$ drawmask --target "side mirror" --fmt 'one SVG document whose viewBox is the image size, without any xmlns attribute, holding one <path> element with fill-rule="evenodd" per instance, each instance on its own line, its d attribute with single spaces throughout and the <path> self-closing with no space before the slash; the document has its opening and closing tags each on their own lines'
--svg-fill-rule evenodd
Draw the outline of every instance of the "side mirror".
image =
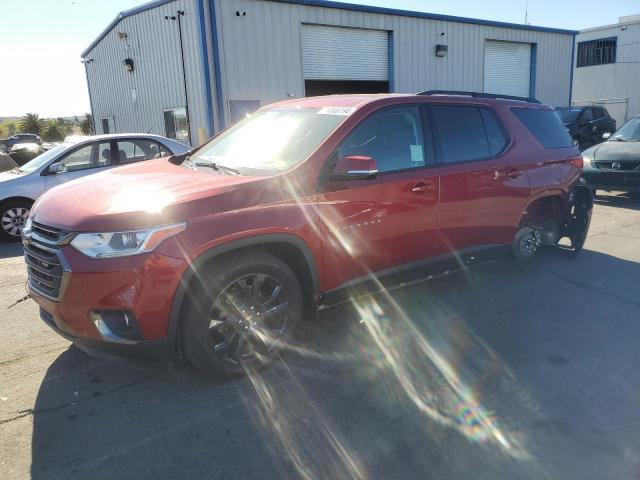
<svg viewBox="0 0 640 480">
<path fill-rule="evenodd" d="M 603 133 L 602 137 L 604 140 L 608 140 L 611 136 L 611 133 L 610 132 L 607 132 Z"/>
<path fill-rule="evenodd" d="M 49 166 L 47 170 L 47 174 L 56 174 L 64 172 L 65 170 L 64 166 L 60 163 L 54 163 L 50 165 Z"/>
<path fill-rule="evenodd" d="M 376 162 L 373 158 L 365 156 L 354 156 L 342 157 L 336 164 L 332 177 L 333 180 L 360 180 L 373 179 L 378 175 L 378 171 Z"/>
</svg>

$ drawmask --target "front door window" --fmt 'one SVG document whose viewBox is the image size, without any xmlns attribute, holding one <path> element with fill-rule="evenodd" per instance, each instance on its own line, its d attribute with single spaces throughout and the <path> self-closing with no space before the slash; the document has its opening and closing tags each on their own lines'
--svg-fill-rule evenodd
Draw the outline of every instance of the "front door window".
<svg viewBox="0 0 640 480">
<path fill-rule="evenodd" d="M 109 142 L 100 142 L 81 147 L 66 156 L 60 161 L 61 167 L 60 173 L 83 170 L 108 166 L 112 165 L 111 147 Z"/>
</svg>

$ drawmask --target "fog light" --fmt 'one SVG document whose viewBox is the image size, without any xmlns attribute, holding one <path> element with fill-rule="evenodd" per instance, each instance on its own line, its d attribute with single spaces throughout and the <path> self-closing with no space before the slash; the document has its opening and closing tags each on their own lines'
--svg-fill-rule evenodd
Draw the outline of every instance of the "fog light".
<svg viewBox="0 0 640 480">
<path fill-rule="evenodd" d="M 90 312 L 90 319 L 104 340 L 117 343 L 132 343 L 140 341 L 144 339 L 138 327 L 136 319 L 130 311 L 103 311 L 101 312 Z"/>
</svg>

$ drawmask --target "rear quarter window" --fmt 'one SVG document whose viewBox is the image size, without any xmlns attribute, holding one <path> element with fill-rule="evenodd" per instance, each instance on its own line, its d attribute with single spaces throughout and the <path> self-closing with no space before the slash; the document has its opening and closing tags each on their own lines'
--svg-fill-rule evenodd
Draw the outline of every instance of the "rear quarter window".
<svg viewBox="0 0 640 480">
<path fill-rule="evenodd" d="M 528 108 L 512 108 L 512 111 L 519 120 L 546 149 L 561 148 L 569 148 L 573 146 L 573 142 L 567 130 L 562 124 L 554 111 Z"/>
</svg>

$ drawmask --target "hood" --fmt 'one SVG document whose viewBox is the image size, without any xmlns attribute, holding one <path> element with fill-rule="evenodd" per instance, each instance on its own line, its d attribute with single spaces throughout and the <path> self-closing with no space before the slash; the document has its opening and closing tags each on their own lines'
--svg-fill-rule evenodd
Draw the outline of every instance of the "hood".
<svg viewBox="0 0 640 480">
<path fill-rule="evenodd" d="M 112 169 L 98 174 L 88 176 L 54 188 L 46 193 L 37 201 L 32 210 L 32 218 L 39 223 L 71 231 L 115 231 L 123 229 L 135 229 L 186 220 L 184 208 L 176 208 L 201 198 L 214 196 L 238 189 L 247 184 L 262 181 L 264 177 L 229 176 L 206 170 L 195 170 L 172 164 L 165 158 Z"/>
<path fill-rule="evenodd" d="M 0 182 L 3 182 L 16 179 L 21 177 L 25 175 L 26 174 L 25 172 L 15 171 L 10 170 L 8 171 L 4 171 L 0 173 Z"/>
<path fill-rule="evenodd" d="M 635 161 L 640 160 L 640 142 L 631 142 L 607 141 L 590 148 L 584 151 L 582 155 L 590 156 L 596 161 L 623 161 L 628 160 Z"/>
</svg>

